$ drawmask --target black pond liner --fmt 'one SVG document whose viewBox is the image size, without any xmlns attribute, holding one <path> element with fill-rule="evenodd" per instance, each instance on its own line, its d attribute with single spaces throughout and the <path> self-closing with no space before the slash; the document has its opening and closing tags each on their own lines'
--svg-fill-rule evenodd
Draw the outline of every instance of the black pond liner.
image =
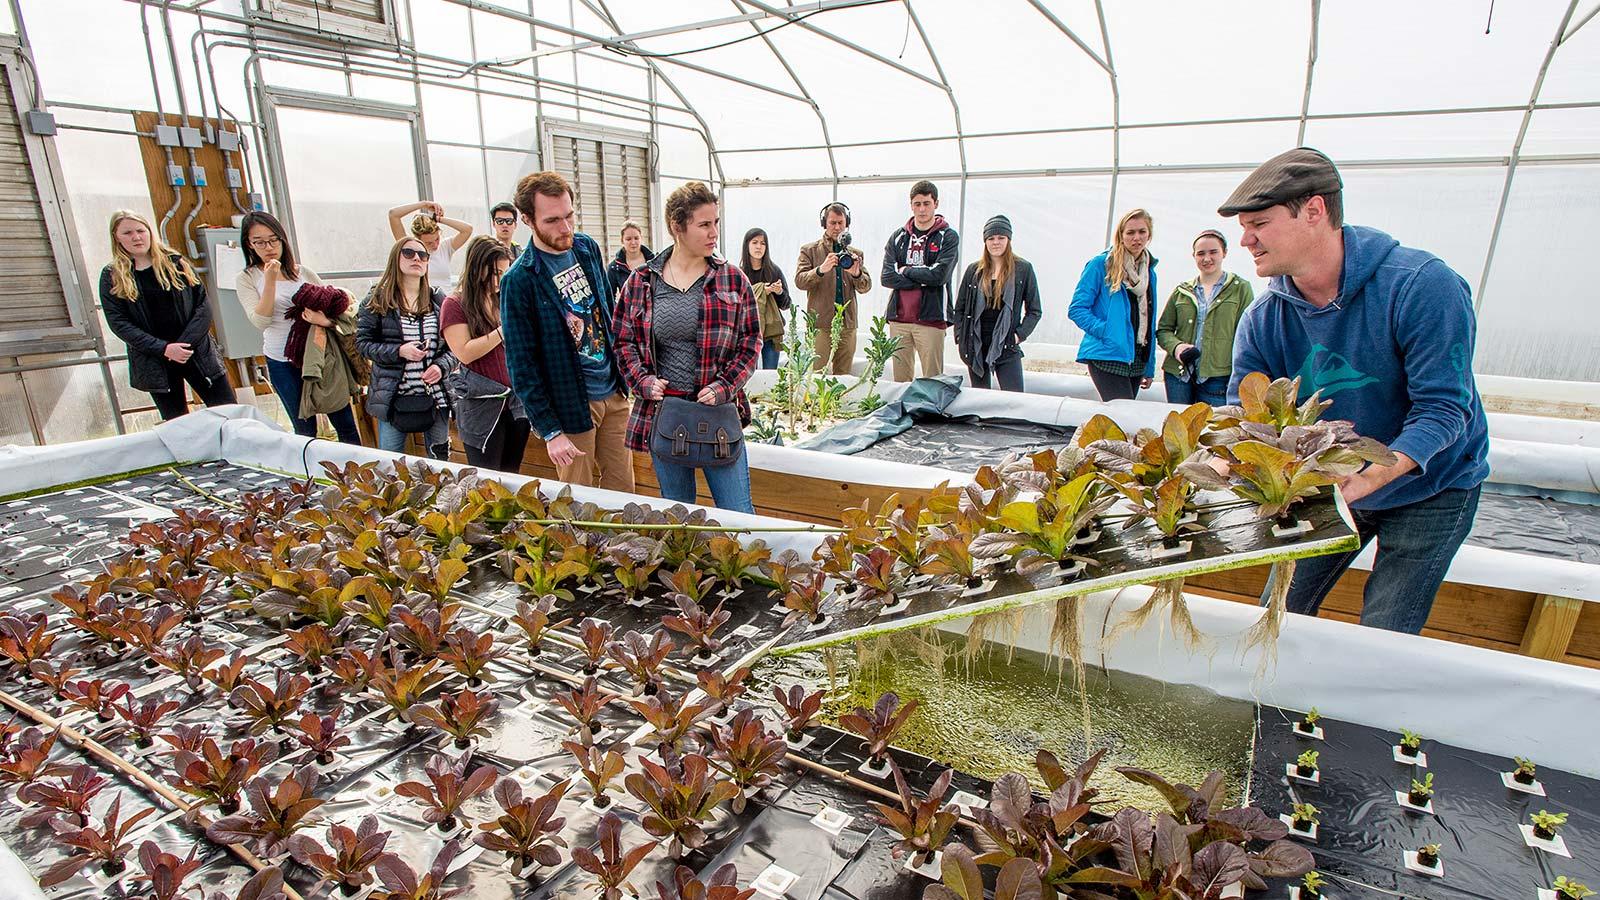
<svg viewBox="0 0 1600 900">
<path fill-rule="evenodd" d="M 1467 540 L 1469 544 L 1494 549 L 1600 565 L 1600 505 L 1590 505 L 1537 496 L 1519 496 L 1485 491 L 1481 496 L 1472 530 Z"/>
<path fill-rule="evenodd" d="M 1434 900 L 1533 898 L 1559 875 L 1590 884 L 1600 883 L 1600 781 L 1540 766 L 1537 774 L 1548 795 L 1541 797 L 1506 789 L 1500 775 L 1515 768 L 1513 760 L 1424 740 L 1427 769 L 1395 762 L 1392 751 L 1399 734 L 1323 717 L 1324 741 L 1296 737 L 1291 727 L 1298 714 L 1262 706 L 1252 773 L 1252 803 L 1272 816 L 1291 813 L 1293 803 L 1308 802 L 1320 809 L 1317 841 L 1305 844 L 1316 856 L 1319 871 L 1375 890 L 1358 889 L 1331 878 L 1330 891 L 1340 897 L 1378 896 L 1378 890 Z M 1517 827 L 1539 810 L 1570 813 L 1568 823 L 1560 832 L 1573 856 L 1572 860 L 1527 847 Z M 1394 791 L 1408 791 L 1412 778 L 1434 773 L 1434 815 L 1403 810 L 1395 801 Z M 1401 865 L 1401 852 L 1439 843 L 1446 875 L 1436 878 L 1411 873 Z M 1284 767 L 1307 749 L 1319 751 L 1320 784 L 1287 779 Z"/>
<path fill-rule="evenodd" d="M 854 455 L 863 457 L 946 469 L 957 472 L 969 473 L 1013 453 L 1027 454 L 1046 449 L 1056 449 L 1070 443 L 1074 428 L 1008 419 L 969 417 L 952 418 L 940 415 L 916 415 L 912 426 L 899 434 L 887 437 Z"/>
</svg>

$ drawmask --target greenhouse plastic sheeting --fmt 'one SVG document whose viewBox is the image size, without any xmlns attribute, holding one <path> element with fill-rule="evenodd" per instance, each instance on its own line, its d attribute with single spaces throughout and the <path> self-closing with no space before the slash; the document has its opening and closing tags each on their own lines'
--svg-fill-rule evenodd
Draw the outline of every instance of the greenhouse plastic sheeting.
<svg viewBox="0 0 1600 900">
<path fill-rule="evenodd" d="M 1512 496 L 1486 492 L 1481 497 L 1468 543 L 1478 546 L 1524 554 L 1545 555 L 1600 566 L 1600 506 L 1572 503 L 1536 496 Z"/>
<path fill-rule="evenodd" d="M 1027 454 L 1046 449 L 1055 449 L 1070 442 L 1073 429 L 1069 427 L 987 419 L 952 419 L 941 416 L 916 416 L 911 427 L 898 434 L 886 437 L 856 454 L 858 458 L 884 459 L 920 465 L 942 466 L 955 471 L 974 472 L 981 466 L 1014 454 Z"/>
</svg>

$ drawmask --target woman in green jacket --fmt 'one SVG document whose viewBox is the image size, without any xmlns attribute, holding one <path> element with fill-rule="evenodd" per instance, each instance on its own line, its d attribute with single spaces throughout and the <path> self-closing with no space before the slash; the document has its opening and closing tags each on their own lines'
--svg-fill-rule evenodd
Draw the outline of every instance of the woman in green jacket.
<svg viewBox="0 0 1600 900">
<path fill-rule="evenodd" d="M 1234 338 L 1240 317 L 1255 297 L 1249 282 L 1222 269 L 1227 252 L 1226 240 L 1219 231 L 1207 229 L 1194 240 L 1192 251 L 1199 275 L 1175 287 L 1160 317 L 1156 333 L 1157 343 L 1168 353 L 1163 367 L 1167 402 L 1186 405 L 1201 401 L 1213 406 L 1224 405 L 1231 372 Z"/>
</svg>

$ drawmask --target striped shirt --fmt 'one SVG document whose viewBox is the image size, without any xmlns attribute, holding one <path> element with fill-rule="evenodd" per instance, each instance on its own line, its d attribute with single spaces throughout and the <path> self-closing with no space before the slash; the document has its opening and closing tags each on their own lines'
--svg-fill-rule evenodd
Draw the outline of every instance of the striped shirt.
<svg viewBox="0 0 1600 900">
<path fill-rule="evenodd" d="M 422 346 L 426 354 L 423 360 L 430 359 L 440 342 L 438 318 L 435 312 L 431 310 L 420 316 L 402 314 L 398 317 L 405 343 L 415 342 Z M 428 365 L 423 361 L 405 360 L 401 381 L 397 394 L 427 393 L 432 396 L 436 407 L 446 408 L 448 404 L 439 382 L 430 385 L 423 382 L 422 375 Z"/>
</svg>

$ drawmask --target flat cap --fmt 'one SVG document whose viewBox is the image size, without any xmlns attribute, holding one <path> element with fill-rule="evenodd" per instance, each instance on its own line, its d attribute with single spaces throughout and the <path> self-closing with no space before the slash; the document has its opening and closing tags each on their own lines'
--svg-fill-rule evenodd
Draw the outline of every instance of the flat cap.
<svg viewBox="0 0 1600 900">
<path fill-rule="evenodd" d="M 1300 147 L 1280 154 L 1265 162 L 1250 173 L 1218 210 L 1219 215 L 1226 216 L 1265 209 L 1293 199 L 1315 194 L 1328 194 L 1342 191 L 1342 180 L 1333 162 L 1319 151 L 1308 147 Z"/>
</svg>

